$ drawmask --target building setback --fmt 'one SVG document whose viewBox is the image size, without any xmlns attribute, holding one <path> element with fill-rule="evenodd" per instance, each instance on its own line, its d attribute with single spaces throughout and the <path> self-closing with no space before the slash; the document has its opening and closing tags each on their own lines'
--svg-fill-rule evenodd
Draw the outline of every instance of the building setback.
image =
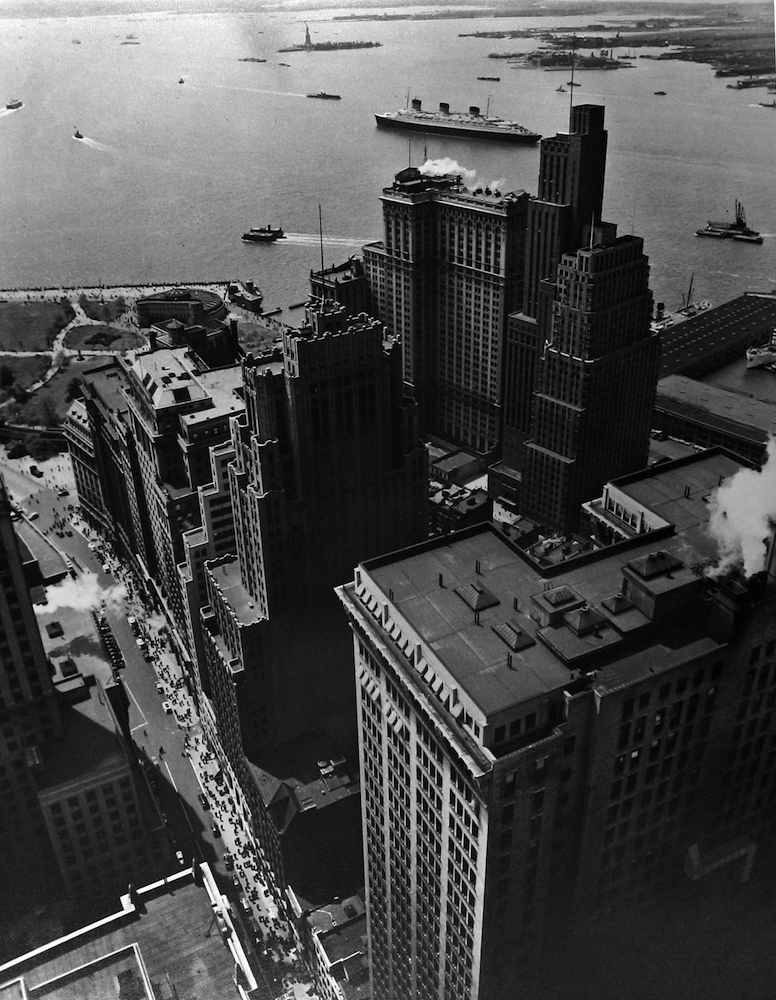
<svg viewBox="0 0 776 1000">
<path fill-rule="evenodd" d="M 364 248 L 364 267 L 371 290 L 374 313 L 402 341 L 404 379 L 419 402 L 421 430 L 480 453 L 488 453 L 498 446 L 501 437 L 502 347 L 508 313 L 518 307 L 523 281 L 525 229 L 528 195 L 524 192 L 502 194 L 488 189 L 467 190 L 459 176 L 427 176 L 411 166 L 397 174 L 393 185 L 382 190 L 384 239 Z"/>
<path fill-rule="evenodd" d="M 620 523 L 622 544 L 541 570 L 491 527 L 476 528 L 359 565 L 352 583 L 338 590 L 355 635 L 369 948 L 373 1000 L 399 1000 L 411 996 L 488 1000 L 515 995 L 531 962 L 541 961 L 542 945 L 594 929 L 595 919 L 650 898 L 656 890 L 754 852 L 754 841 L 776 818 L 776 723 L 776 566 L 772 538 L 766 571 L 748 579 L 705 575 L 718 552 L 707 530 L 709 493 L 741 467 L 735 458 L 716 449 L 622 479 L 608 490 L 599 516 Z"/>
<path fill-rule="evenodd" d="M 554 289 L 551 321 L 539 363 L 530 440 L 525 444 L 520 511 L 539 524 L 566 532 L 577 530 L 581 503 L 599 496 L 607 480 L 643 468 L 647 461 L 659 355 L 659 336 L 651 331 L 652 296 L 648 286 L 649 267 L 641 239 L 631 236 L 617 238 L 615 225 L 600 222 L 588 230 L 587 246 L 561 258 Z"/>
</svg>

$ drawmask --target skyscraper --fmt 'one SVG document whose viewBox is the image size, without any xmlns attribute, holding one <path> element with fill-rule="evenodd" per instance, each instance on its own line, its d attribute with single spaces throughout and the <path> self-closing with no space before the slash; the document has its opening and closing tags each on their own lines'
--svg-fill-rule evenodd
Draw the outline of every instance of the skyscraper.
<svg viewBox="0 0 776 1000">
<path fill-rule="evenodd" d="M 545 946 L 574 937 L 594 944 L 596 921 L 665 889 L 756 852 L 756 839 L 776 817 L 776 562 L 772 555 L 758 575 L 715 578 L 705 572 L 719 553 L 707 529 L 710 492 L 741 468 L 735 457 L 714 449 L 610 483 L 595 516 L 617 522 L 621 544 L 544 569 L 530 563 L 491 526 L 475 528 L 364 563 L 356 569 L 354 582 L 338 589 L 353 630 L 357 674 L 369 949 L 374 1000 L 403 1000 L 407 997 L 484 1000 L 517 995 L 530 964 L 542 961 Z"/>
<path fill-rule="evenodd" d="M 604 128 L 604 107 L 595 105 L 576 105 L 571 110 L 569 131 L 541 141 L 538 194 L 528 202 L 525 275 L 521 300 L 508 318 L 504 355 L 505 386 L 504 393 L 503 464 L 509 469 L 520 470 L 522 444 L 530 430 L 538 361 L 546 338 L 550 307 L 542 281 L 555 279 L 555 271 L 563 253 L 574 251 L 583 245 L 583 229 L 601 218 L 608 133 Z"/>
<path fill-rule="evenodd" d="M 49 839 L 38 801 L 33 769 L 40 761 L 39 746 L 62 732 L 59 709 L 36 617 L 33 608 L 20 550 L 11 518 L 11 502 L 4 483 L 0 476 L 0 851 L 9 874 L 28 859 L 31 851 L 49 849 Z"/>
<path fill-rule="evenodd" d="M 603 223 L 588 228 L 588 246 L 563 256 L 558 267 L 549 330 L 539 362 L 530 439 L 525 446 L 520 510 L 541 524 L 567 533 L 578 528 L 581 503 L 599 496 L 606 481 L 646 466 L 659 360 L 659 336 L 651 332 L 652 296 L 648 286 L 649 267 L 641 239 L 631 236 L 617 238 L 615 226 Z"/>
<path fill-rule="evenodd" d="M 384 241 L 364 247 L 364 267 L 370 284 L 374 311 L 390 332 L 402 339 L 403 376 L 418 401 L 422 431 L 480 453 L 488 453 L 498 446 L 501 433 L 502 351 L 507 314 L 519 305 L 523 283 L 524 243 L 528 195 L 523 192 L 502 194 L 486 187 L 468 191 L 459 175 L 430 176 L 411 166 L 397 174 L 393 185 L 383 190 Z"/>
<path fill-rule="evenodd" d="M 271 822 L 285 823 L 283 816 L 266 819 L 277 806 L 282 780 L 312 766 L 317 779 L 320 756 L 305 739 L 315 732 L 336 751 L 323 755 L 335 759 L 351 748 L 350 763 L 355 764 L 354 688 L 347 631 L 338 615 L 332 588 L 350 573 L 346 566 L 355 553 L 387 551 L 425 538 L 426 453 L 419 440 L 415 403 L 404 394 L 399 346 L 378 322 L 365 316 L 349 317 L 342 305 L 326 300 L 308 308 L 306 326 L 284 331 L 280 349 L 243 361 L 245 413 L 231 420 L 234 460 L 228 468 L 235 523 L 236 553 L 206 563 L 208 603 L 200 612 L 211 691 L 206 715 L 215 721 L 210 736 L 240 785 L 268 854 L 273 854 Z"/>
</svg>

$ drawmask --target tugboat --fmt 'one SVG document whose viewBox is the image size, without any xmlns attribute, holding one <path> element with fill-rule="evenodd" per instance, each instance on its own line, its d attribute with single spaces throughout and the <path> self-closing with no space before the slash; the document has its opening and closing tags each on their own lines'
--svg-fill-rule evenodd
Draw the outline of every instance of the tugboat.
<svg viewBox="0 0 776 1000">
<path fill-rule="evenodd" d="M 285 234 L 282 227 L 274 228 L 270 225 L 259 227 L 253 227 L 242 235 L 243 242 L 273 242 L 279 239 L 286 239 Z"/>
<path fill-rule="evenodd" d="M 667 92 L 660 90 L 654 92 L 655 96 L 666 96 Z"/>
<path fill-rule="evenodd" d="M 322 91 L 317 93 L 309 93 L 306 95 L 308 98 L 328 100 L 341 100 L 341 95 L 329 94 Z"/>
<path fill-rule="evenodd" d="M 759 244 L 763 244 L 763 238 L 760 233 L 747 227 L 743 205 L 737 199 L 735 203 L 736 216 L 734 222 L 721 222 L 709 221 L 704 229 L 698 230 L 694 235 L 719 239 L 730 239 Z"/>
<path fill-rule="evenodd" d="M 79 140 L 84 138 L 84 136 L 82 135 L 77 127 L 75 127 L 75 131 L 74 138 Z"/>
<path fill-rule="evenodd" d="M 183 77 L 181 77 L 178 82 L 180 84 L 184 84 L 185 81 Z"/>
<path fill-rule="evenodd" d="M 771 334 L 770 340 L 766 344 L 759 347 L 752 347 L 747 349 L 746 354 L 746 365 L 748 369 L 763 367 L 773 368 L 776 363 L 776 327 Z"/>
<path fill-rule="evenodd" d="M 7 103 L 6 108 L 8 110 L 15 110 L 20 108 L 24 105 L 22 101 L 18 99 L 13 99 Z"/>
</svg>

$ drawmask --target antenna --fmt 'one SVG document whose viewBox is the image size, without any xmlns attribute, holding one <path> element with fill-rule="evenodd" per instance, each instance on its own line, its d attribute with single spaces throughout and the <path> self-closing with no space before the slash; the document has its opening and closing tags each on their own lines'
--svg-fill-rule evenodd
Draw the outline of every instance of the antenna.
<svg viewBox="0 0 776 1000">
<path fill-rule="evenodd" d="M 323 280 L 324 262 L 323 242 L 322 229 L 322 212 L 321 205 L 319 202 L 319 226 L 320 248 L 321 266 L 322 278 Z"/>
<path fill-rule="evenodd" d="M 594 237 L 595 215 L 595 210 L 592 211 L 591 217 L 590 236 L 589 249 L 592 250 L 594 243 Z"/>
<path fill-rule="evenodd" d="M 574 85 L 575 54 L 576 44 L 576 35 L 572 34 L 572 50 L 571 73 L 571 80 L 569 84 L 570 93 L 569 98 L 569 131 L 571 134 L 572 126 L 572 113 L 573 107 Z"/>
</svg>

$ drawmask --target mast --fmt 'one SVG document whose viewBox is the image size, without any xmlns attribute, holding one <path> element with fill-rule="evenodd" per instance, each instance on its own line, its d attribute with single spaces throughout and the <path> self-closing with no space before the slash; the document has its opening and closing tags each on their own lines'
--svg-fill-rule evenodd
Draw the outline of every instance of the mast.
<svg viewBox="0 0 776 1000">
<path fill-rule="evenodd" d="M 573 33 L 572 40 L 571 80 L 569 86 L 570 93 L 569 98 L 569 132 L 571 132 L 574 89 L 575 50 L 576 46 L 576 35 Z"/>
<path fill-rule="evenodd" d="M 320 248 L 321 267 L 322 277 L 322 282 L 324 279 L 323 275 L 324 269 L 324 254 L 323 247 L 322 224 L 322 214 L 321 205 L 319 202 L 319 226 Z"/>
</svg>

